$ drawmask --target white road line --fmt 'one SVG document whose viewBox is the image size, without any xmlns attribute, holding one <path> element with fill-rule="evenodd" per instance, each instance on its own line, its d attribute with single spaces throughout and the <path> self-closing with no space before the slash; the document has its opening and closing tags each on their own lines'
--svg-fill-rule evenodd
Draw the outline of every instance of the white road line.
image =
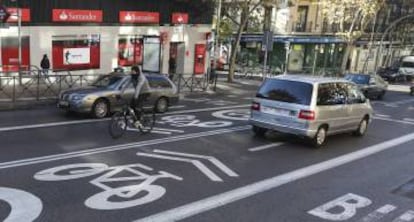
<svg viewBox="0 0 414 222">
<path fill-rule="evenodd" d="M 166 135 L 171 135 L 172 133 L 173 132 L 160 131 L 156 130 L 152 130 L 151 133 Z M 141 132 L 139 129 L 135 128 L 127 127 L 127 131 L 140 132 Z"/>
<path fill-rule="evenodd" d="M 209 136 L 218 135 L 251 129 L 251 126 L 247 125 L 242 126 L 216 130 L 189 134 L 166 138 L 150 140 L 133 143 L 123 144 L 119 145 L 96 148 L 86 150 L 67 153 L 44 156 L 13 161 L 0 163 L 0 169 L 14 168 L 15 167 L 32 165 L 42 163 L 50 162 L 58 160 L 69 159 L 78 157 L 91 155 L 111 152 L 131 149 L 135 149 L 141 147 L 153 145 L 162 144 L 180 141 Z"/>
<path fill-rule="evenodd" d="M 154 127 L 153 130 L 163 131 L 172 132 L 183 133 L 186 131 L 180 130 L 165 128 Z"/>
<path fill-rule="evenodd" d="M 217 182 L 223 182 L 223 180 L 207 167 L 200 161 L 198 160 L 191 159 L 179 157 L 170 156 L 154 154 L 137 152 L 139 153 L 136 154 L 139 156 L 149 157 L 152 158 L 169 160 L 176 161 L 191 163 L 195 166 L 205 175 L 211 180 Z"/>
<path fill-rule="evenodd" d="M 414 221 L 414 211 L 410 210 L 409 210 L 399 217 L 396 219 L 392 221 L 394 222 L 410 222 Z"/>
<path fill-rule="evenodd" d="M 388 115 L 380 114 L 375 114 L 374 116 L 385 118 L 389 118 L 392 116 Z"/>
<path fill-rule="evenodd" d="M 285 143 L 271 143 L 271 144 L 260 146 L 247 149 L 251 152 L 263 151 L 261 150 L 263 150 L 272 148 L 280 146 L 284 144 Z"/>
<path fill-rule="evenodd" d="M 187 106 L 183 105 L 177 105 L 175 106 L 170 106 L 169 109 L 177 109 L 184 108 Z"/>
<path fill-rule="evenodd" d="M 0 128 L 0 132 L 11 131 L 27 129 L 41 128 L 50 127 L 60 126 L 77 124 L 81 124 L 99 122 L 107 121 L 110 119 L 108 118 L 104 118 L 106 119 L 82 120 L 74 121 L 56 122 L 46 123 L 30 125 L 15 126 L 9 127 L 4 127 Z"/>
<path fill-rule="evenodd" d="M 214 111 L 227 109 L 242 108 L 249 107 L 252 105 L 248 104 L 244 104 L 242 105 L 224 106 L 223 107 L 205 108 L 190 110 L 177 111 L 169 112 L 168 112 L 163 115 L 169 115 L 182 114 L 197 113 L 199 112 Z"/>
<path fill-rule="evenodd" d="M 380 220 L 385 216 L 396 209 L 397 209 L 397 207 L 393 205 L 385 205 L 372 212 L 363 218 L 358 221 L 361 222 L 375 222 Z"/>
<path fill-rule="evenodd" d="M 403 121 L 414 122 L 414 119 L 412 118 L 404 118 Z"/>
<path fill-rule="evenodd" d="M 170 151 L 164 150 L 159 150 L 157 149 L 153 151 L 157 153 L 158 153 L 174 155 L 188 157 L 199 158 L 206 159 L 215 165 L 221 170 L 229 176 L 232 177 L 238 177 L 239 175 L 229 168 L 227 166 L 217 159 L 211 156 L 206 156 L 202 155 L 192 154 L 177 152 Z"/>
<path fill-rule="evenodd" d="M 372 118 L 375 119 L 379 120 L 392 122 L 406 124 L 410 125 L 414 125 L 414 122 L 405 121 L 401 120 L 397 120 L 388 118 L 376 117 Z"/>
<path fill-rule="evenodd" d="M 353 161 L 361 159 L 377 153 L 414 140 L 414 132 L 388 141 L 373 145 L 358 151 L 347 154 L 322 162 L 312 165 L 290 172 L 264 180 L 242 187 L 223 193 L 213 196 L 178 207 L 137 220 L 134 222 L 159 222 L 176 221 L 188 218 L 195 215 L 232 203 L 239 200 L 247 198 L 252 196 L 281 186 L 334 168 L 347 164 Z"/>
<path fill-rule="evenodd" d="M 54 122 L 37 124 L 29 125 L 12 126 L 8 127 L 0 127 L 0 132 L 15 131 L 19 130 L 32 129 L 51 127 L 63 126 L 68 125 L 84 124 L 88 123 L 103 122 L 110 120 L 110 118 L 106 118 L 102 119 L 96 119 L 78 120 L 74 121 Z M 162 116 L 179 114 L 196 113 L 210 111 L 215 111 L 225 109 L 229 109 L 245 107 L 249 107 L 251 105 L 238 105 L 236 106 L 231 106 L 221 107 L 209 108 L 199 109 L 185 110 L 169 112 L 161 114 L 160 115 Z"/>
</svg>

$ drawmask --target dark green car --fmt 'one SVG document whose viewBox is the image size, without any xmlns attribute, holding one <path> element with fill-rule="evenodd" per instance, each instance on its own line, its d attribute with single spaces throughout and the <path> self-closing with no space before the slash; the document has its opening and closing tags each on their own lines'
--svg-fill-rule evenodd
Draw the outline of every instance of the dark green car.
<svg viewBox="0 0 414 222">
<path fill-rule="evenodd" d="M 92 84 L 88 86 L 64 91 L 60 93 L 58 101 L 58 107 L 69 112 L 85 113 L 89 113 L 96 118 L 103 118 L 107 116 L 111 113 L 120 110 L 126 101 L 130 101 L 134 93 L 134 89 L 131 84 L 129 84 L 130 75 L 121 73 L 109 73 L 111 74 L 101 76 Z M 153 107 L 156 112 L 162 113 L 167 111 L 169 106 L 176 104 L 179 98 L 177 88 L 173 82 L 163 75 L 157 74 L 145 74 L 149 84 L 150 89 L 141 93 L 149 95 L 144 102 L 144 107 Z M 125 90 L 123 96 L 121 93 L 125 87 L 129 87 Z"/>
</svg>

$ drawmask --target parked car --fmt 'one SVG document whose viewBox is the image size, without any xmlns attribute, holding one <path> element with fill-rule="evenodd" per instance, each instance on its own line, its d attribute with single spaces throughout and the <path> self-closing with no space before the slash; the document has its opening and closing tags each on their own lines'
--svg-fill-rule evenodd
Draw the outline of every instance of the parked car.
<svg viewBox="0 0 414 222">
<path fill-rule="evenodd" d="M 89 113 L 96 118 L 104 118 L 112 112 L 120 110 L 125 103 L 125 101 L 130 101 L 133 95 L 135 90 L 129 80 L 131 78 L 130 75 L 115 72 L 107 75 L 103 75 L 97 79 L 94 83 L 89 86 L 80 88 L 66 90 L 60 93 L 58 103 L 58 107 L 67 111 L 71 111 L 81 113 Z M 142 92 L 150 96 L 145 101 L 144 106 L 153 108 L 158 112 L 162 113 L 167 111 L 168 107 L 178 102 L 178 98 L 177 88 L 172 81 L 163 75 L 151 74 L 145 74 L 149 84 L 150 92 Z M 123 95 L 121 95 L 122 90 L 126 87 Z"/>
<path fill-rule="evenodd" d="M 411 56 L 405 56 L 401 59 L 401 63 L 399 69 L 399 73 L 407 77 L 405 78 L 410 81 L 414 78 L 414 55 L 409 55 Z"/>
<path fill-rule="evenodd" d="M 249 121 L 252 126 L 253 132 L 258 136 L 264 136 L 268 130 L 297 135 L 302 137 L 309 138 L 312 143 L 315 147 L 319 147 L 325 144 L 327 135 L 348 132 L 352 132 L 358 136 L 362 136 L 366 133 L 368 124 L 372 120 L 373 111 L 369 101 L 355 84 L 344 79 L 339 79 L 298 75 L 283 75 L 278 77 L 266 79 L 259 89 L 253 101 L 251 108 L 251 115 Z"/>
<path fill-rule="evenodd" d="M 367 98 L 374 99 L 382 99 L 386 92 L 388 87 L 388 83 L 381 78 L 381 77 L 377 75 L 357 74 L 347 74 L 346 73 L 345 78 L 346 79 L 353 82 L 358 85 L 358 86 Z"/>
<path fill-rule="evenodd" d="M 405 76 L 399 73 L 399 66 L 389 66 L 391 67 L 380 68 L 377 72 L 378 75 L 386 81 L 391 82 L 396 82 L 401 81 L 406 78 L 405 77 Z"/>
</svg>

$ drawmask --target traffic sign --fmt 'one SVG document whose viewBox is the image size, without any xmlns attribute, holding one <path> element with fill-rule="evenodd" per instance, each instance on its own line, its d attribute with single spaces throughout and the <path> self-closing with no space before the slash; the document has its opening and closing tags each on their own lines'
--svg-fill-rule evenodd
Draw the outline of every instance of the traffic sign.
<svg viewBox="0 0 414 222">
<path fill-rule="evenodd" d="M 6 23 L 7 19 L 10 17 L 10 13 L 8 12 L 6 7 L 2 5 L 1 7 L 0 5 L 0 19 L 1 23 Z"/>
<path fill-rule="evenodd" d="M 266 50 L 270 52 L 271 51 L 273 50 L 273 32 L 271 31 L 265 31 L 263 36 L 262 43 L 262 51 L 266 51 Z"/>
</svg>

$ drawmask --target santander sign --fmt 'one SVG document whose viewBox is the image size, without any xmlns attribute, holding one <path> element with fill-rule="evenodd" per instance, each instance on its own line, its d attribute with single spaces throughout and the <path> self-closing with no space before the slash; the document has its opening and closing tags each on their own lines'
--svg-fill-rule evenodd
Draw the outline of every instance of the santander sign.
<svg viewBox="0 0 414 222">
<path fill-rule="evenodd" d="M 51 19 L 55 22 L 99 22 L 99 23 L 103 21 L 103 14 L 101 10 L 81 10 L 61 9 L 53 9 L 53 19 Z"/>
</svg>

